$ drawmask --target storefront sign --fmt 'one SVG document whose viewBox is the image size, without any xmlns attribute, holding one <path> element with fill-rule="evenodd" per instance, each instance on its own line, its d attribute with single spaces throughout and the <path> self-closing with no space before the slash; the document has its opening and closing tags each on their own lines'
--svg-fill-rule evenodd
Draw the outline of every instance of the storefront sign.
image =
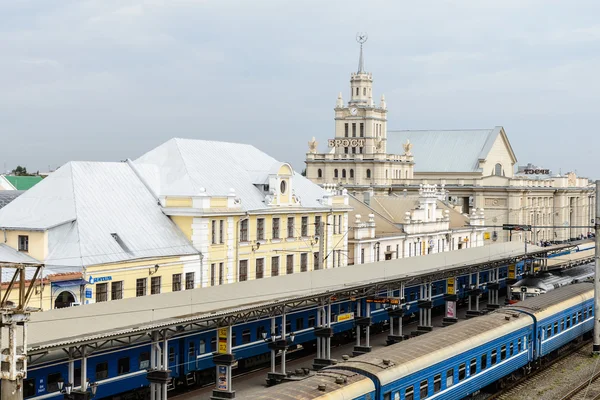
<svg viewBox="0 0 600 400">
<path fill-rule="evenodd" d="M 218 390 L 227 390 L 228 388 L 227 375 L 227 368 L 228 367 L 219 365 L 218 368 L 217 386 Z"/>
<path fill-rule="evenodd" d="M 112 281 L 112 276 L 99 277 L 93 278 L 95 277 L 90 276 L 88 281 L 89 281 L 90 284 L 94 284 L 98 282 L 103 282 Z"/>
<path fill-rule="evenodd" d="M 85 298 L 90 299 L 92 298 L 93 294 L 92 290 L 91 288 L 87 288 L 86 290 L 85 288 Z"/>
<path fill-rule="evenodd" d="M 456 302 L 450 301 L 448 301 L 447 304 L 446 316 L 449 318 L 456 318 Z"/>
<path fill-rule="evenodd" d="M 548 175 L 550 174 L 550 170 L 548 169 L 525 169 L 523 172 L 526 174 L 544 175 Z"/>
<path fill-rule="evenodd" d="M 341 322 L 351 320 L 354 318 L 354 314 L 352 313 L 344 313 L 346 314 L 342 314 L 338 315 L 337 320 L 337 322 Z"/>
<path fill-rule="evenodd" d="M 349 138 L 345 139 L 329 139 L 328 142 L 329 147 L 361 147 L 365 146 L 365 139 L 362 139 Z"/>
</svg>

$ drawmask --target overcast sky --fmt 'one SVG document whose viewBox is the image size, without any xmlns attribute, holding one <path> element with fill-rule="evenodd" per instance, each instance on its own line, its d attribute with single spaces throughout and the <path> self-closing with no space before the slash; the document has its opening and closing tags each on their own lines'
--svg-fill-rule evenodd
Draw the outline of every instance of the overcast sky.
<svg viewBox="0 0 600 400">
<path fill-rule="evenodd" d="M 134 158 L 174 136 L 250 143 L 281 161 L 289 161 L 300 172 L 310 137 L 315 136 L 324 151 L 326 139 L 334 136 L 334 103 L 340 90 L 348 101 L 350 73 L 356 70 L 358 58 L 357 31 L 368 31 L 369 39 L 365 46 L 365 68 L 373 73 L 376 102 L 384 92 L 388 106 L 388 129 L 453 129 L 504 126 L 520 164 L 530 162 L 553 170 L 600 178 L 600 132 L 598 128 L 600 81 L 600 0 L 574 0 L 334 1 L 122 0 L 0 0 L 0 169 L 12 169 L 19 163 L 32 171 L 53 169 L 70 160 L 96 160 L 115 161 Z"/>
</svg>

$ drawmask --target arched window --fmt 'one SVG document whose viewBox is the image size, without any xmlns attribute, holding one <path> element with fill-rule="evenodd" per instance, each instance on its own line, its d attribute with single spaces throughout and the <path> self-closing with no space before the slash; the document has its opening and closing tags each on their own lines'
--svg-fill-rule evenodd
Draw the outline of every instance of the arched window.
<svg viewBox="0 0 600 400">
<path fill-rule="evenodd" d="M 338 178 L 338 169 L 334 169 L 334 177 L 337 178 Z"/>
<path fill-rule="evenodd" d="M 371 171 L 372 170 L 368 169 L 366 171 L 366 178 L 369 179 L 371 178 Z"/>
<path fill-rule="evenodd" d="M 502 165 L 499 163 L 498 162 L 495 166 L 494 171 L 494 175 L 499 176 L 503 176 Z"/>
<path fill-rule="evenodd" d="M 350 178 L 353 179 L 354 177 L 354 170 L 352 169 L 349 170 Z"/>
<path fill-rule="evenodd" d="M 322 178 L 322 170 L 320 169 L 319 168 L 317 172 L 318 178 Z"/>
<path fill-rule="evenodd" d="M 366 95 L 366 88 L 363 88 L 363 95 Z"/>
<path fill-rule="evenodd" d="M 346 178 L 346 170 L 344 169 L 342 169 L 342 178 Z"/>
</svg>

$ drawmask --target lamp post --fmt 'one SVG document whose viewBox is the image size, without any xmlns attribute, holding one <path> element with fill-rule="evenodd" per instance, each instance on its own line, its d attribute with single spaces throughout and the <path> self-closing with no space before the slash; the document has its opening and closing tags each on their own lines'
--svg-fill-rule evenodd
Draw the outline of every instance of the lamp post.
<svg viewBox="0 0 600 400">
<path fill-rule="evenodd" d="M 65 383 L 62 378 L 57 381 L 57 385 L 59 392 L 63 394 L 65 400 L 86 400 L 93 399 L 97 392 L 98 382 L 89 383 L 88 385 L 89 391 L 73 391 L 74 385 L 71 383 Z"/>
</svg>

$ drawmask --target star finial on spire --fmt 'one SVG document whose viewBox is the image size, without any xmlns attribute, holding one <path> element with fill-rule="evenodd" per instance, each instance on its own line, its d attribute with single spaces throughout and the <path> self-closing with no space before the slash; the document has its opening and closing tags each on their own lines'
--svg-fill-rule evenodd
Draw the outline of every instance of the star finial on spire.
<svg viewBox="0 0 600 400">
<path fill-rule="evenodd" d="M 358 73 L 365 73 L 364 68 L 363 49 L 363 44 L 368 40 L 368 36 L 366 32 L 361 33 L 360 31 L 356 36 L 356 40 L 360 45 L 360 52 L 358 69 Z"/>
</svg>

